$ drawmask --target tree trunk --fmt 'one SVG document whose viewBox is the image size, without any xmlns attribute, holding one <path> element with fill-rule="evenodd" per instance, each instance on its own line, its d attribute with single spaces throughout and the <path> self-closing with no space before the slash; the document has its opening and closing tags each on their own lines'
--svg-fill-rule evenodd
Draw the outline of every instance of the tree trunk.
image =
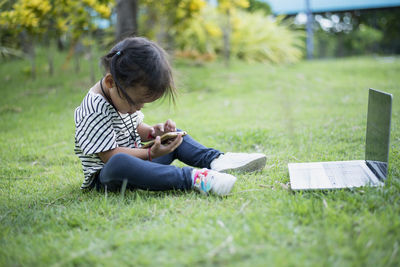
<svg viewBox="0 0 400 267">
<path fill-rule="evenodd" d="M 159 20 L 159 17 L 157 11 L 154 7 L 150 6 L 147 6 L 146 9 L 147 15 L 147 19 L 140 27 L 140 31 L 139 33 L 139 28 L 137 32 L 141 35 L 145 33 L 151 36 L 152 39 L 155 39 L 157 34 L 156 30 L 155 32 L 156 25 Z"/>
<path fill-rule="evenodd" d="M 74 53 L 74 58 L 75 66 L 74 71 L 75 69 L 75 73 L 79 73 L 80 71 L 80 57 L 75 54 Z"/>
<path fill-rule="evenodd" d="M 22 31 L 20 35 L 20 39 L 22 48 L 24 53 L 28 56 L 28 58 L 31 63 L 31 78 L 34 80 L 36 77 L 36 67 L 35 56 L 34 37 L 26 32 L 27 31 Z"/>
<path fill-rule="evenodd" d="M 230 44 L 231 40 L 231 29 L 230 14 L 229 9 L 226 14 L 226 23 L 224 27 L 223 28 L 223 36 L 224 54 L 224 61 L 226 66 L 229 67 L 230 64 L 231 48 Z"/>
<path fill-rule="evenodd" d="M 36 59 L 35 48 L 33 40 L 33 37 L 32 39 L 32 43 L 30 47 L 30 50 L 28 54 L 31 62 L 31 77 L 34 81 L 36 78 Z"/>
<path fill-rule="evenodd" d="M 59 38 L 58 36 L 57 41 L 57 47 L 58 51 L 64 51 L 65 49 L 65 45 L 60 36 Z"/>
<path fill-rule="evenodd" d="M 61 70 L 67 70 L 68 67 L 71 60 L 73 59 L 75 51 L 75 46 L 78 41 L 79 40 L 73 39 L 72 39 L 70 44 L 69 47 L 68 53 L 64 62 L 61 68 L 63 69 Z"/>
<path fill-rule="evenodd" d="M 48 70 L 49 76 L 53 76 L 54 72 L 54 57 L 52 41 L 51 36 L 50 34 L 46 34 L 45 38 L 45 42 L 48 65 Z"/>
<path fill-rule="evenodd" d="M 137 34 L 137 15 L 138 5 L 137 0 L 117 0 L 116 11 L 117 15 L 116 36 L 116 40 L 119 41 L 129 36 L 133 36 Z"/>
<path fill-rule="evenodd" d="M 89 44 L 88 49 L 88 59 L 90 67 L 90 75 L 91 83 L 95 83 L 95 69 L 93 61 L 93 44 Z"/>
<path fill-rule="evenodd" d="M 85 49 L 81 41 L 79 41 L 75 43 L 73 55 L 75 59 L 75 72 L 78 73 L 80 72 L 80 59 L 84 56 L 85 52 Z"/>
</svg>

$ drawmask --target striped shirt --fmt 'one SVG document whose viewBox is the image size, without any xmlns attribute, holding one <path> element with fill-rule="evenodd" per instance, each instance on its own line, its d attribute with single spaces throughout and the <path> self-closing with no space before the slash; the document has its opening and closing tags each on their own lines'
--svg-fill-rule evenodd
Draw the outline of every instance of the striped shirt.
<svg viewBox="0 0 400 267">
<path fill-rule="evenodd" d="M 91 189 L 95 185 L 94 181 L 97 174 L 102 168 L 104 164 L 98 155 L 99 152 L 104 152 L 119 147 L 132 147 L 130 148 L 140 147 L 141 140 L 136 128 L 143 120 L 144 116 L 142 112 L 138 111 L 132 114 L 118 114 L 110 103 L 108 103 L 102 95 L 89 92 L 83 100 L 80 106 L 75 109 L 74 117 L 76 129 L 75 134 L 75 153 L 80 159 L 83 167 L 84 179 L 81 189 Z"/>
</svg>

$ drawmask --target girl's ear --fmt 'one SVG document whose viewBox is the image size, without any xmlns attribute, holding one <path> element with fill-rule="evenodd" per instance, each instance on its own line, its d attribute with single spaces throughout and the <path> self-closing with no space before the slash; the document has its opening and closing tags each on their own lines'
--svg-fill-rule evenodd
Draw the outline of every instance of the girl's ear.
<svg viewBox="0 0 400 267">
<path fill-rule="evenodd" d="M 109 73 L 107 73 L 104 78 L 105 85 L 107 88 L 111 88 L 115 86 L 114 83 L 114 81 L 112 75 Z"/>
</svg>

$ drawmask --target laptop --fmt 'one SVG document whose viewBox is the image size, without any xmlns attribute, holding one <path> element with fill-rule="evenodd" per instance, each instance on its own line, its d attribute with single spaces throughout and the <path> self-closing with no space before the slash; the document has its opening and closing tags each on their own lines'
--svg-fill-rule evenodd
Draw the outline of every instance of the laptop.
<svg viewBox="0 0 400 267">
<path fill-rule="evenodd" d="M 387 178 L 391 121 L 392 105 L 392 95 L 378 90 L 370 89 L 369 90 L 365 153 L 365 159 L 361 160 L 322 162 L 298 163 L 288 163 L 291 189 L 296 190 L 329 189 L 346 188 L 350 188 L 366 186 L 382 186 Z"/>
</svg>

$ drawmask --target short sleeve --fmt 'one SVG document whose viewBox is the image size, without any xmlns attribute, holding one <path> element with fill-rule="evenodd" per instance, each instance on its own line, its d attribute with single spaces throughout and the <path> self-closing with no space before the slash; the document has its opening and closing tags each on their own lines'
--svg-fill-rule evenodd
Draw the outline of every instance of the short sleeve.
<svg viewBox="0 0 400 267">
<path fill-rule="evenodd" d="M 141 124 L 142 123 L 144 119 L 144 114 L 140 111 L 135 112 L 137 113 L 137 120 L 136 118 L 137 125 Z"/>
<path fill-rule="evenodd" d="M 98 112 L 88 114 L 81 119 L 76 125 L 76 129 L 75 136 L 76 142 L 80 147 L 84 154 L 93 154 L 106 151 L 113 149 L 117 147 L 116 136 L 115 132 L 112 126 L 112 122 L 110 117 L 103 113 Z"/>
</svg>

